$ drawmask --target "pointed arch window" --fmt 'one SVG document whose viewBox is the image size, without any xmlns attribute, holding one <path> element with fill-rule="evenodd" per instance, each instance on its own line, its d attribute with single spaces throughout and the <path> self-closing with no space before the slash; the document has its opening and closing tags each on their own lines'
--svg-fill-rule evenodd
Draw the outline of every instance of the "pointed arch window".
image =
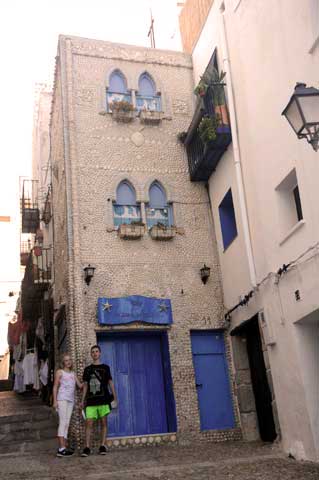
<svg viewBox="0 0 319 480">
<path fill-rule="evenodd" d="M 156 92 L 156 86 L 154 81 L 148 73 L 146 71 L 140 75 L 138 85 L 138 91 L 136 97 L 137 110 L 161 111 L 161 97 Z"/>
<path fill-rule="evenodd" d="M 139 205 L 136 200 L 136 193 L 134 188 L 128 180 L 124 180 L 118 185 L 116 193 L 116 200 L 113 204 L 113 213 L 114 225 L 117 226 L 124 224 L 129 224 L 137 221 L 141 221 L 141 210 Z"/>
<path fill-rule="evenodd" d="M 172 226 L 173 222 L 172 207 L 167 201 L 166 193 L 162 185 L 157 181 L 156 181 L 151 184 L 149 191 L 149 202 L 146 208 L 147 224 L 149 229 L 155 225 L 161 224 L 167 227 Z"/>
<path fill-rule="evenodd" d="M 126 78 L 121 71 L 117 69 L 112 72 L 109 78 L 109 86 L 107 90 L 107 103 L 108 111 L 110 111 L 110 104 L 113 102 L 125 101 L 131 103 L 131 93 L 128 91 Z"/>
</svg>

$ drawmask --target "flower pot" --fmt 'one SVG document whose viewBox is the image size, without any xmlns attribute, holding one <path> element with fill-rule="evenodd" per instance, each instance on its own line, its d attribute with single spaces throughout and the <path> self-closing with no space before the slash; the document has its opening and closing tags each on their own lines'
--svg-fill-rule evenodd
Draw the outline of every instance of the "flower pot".
<svg viewBox="0 0 319 480">
<path fill-rule="evenodd" d="M 143 225 L 125 224 L 121 224 L 123 225 L 120 225 L 118 230 L 118 234 L 121 239 L 132 239 L 132 240 L 141 238 L 144 234 L 145 230 L 145 226 Z"/>
</svg>

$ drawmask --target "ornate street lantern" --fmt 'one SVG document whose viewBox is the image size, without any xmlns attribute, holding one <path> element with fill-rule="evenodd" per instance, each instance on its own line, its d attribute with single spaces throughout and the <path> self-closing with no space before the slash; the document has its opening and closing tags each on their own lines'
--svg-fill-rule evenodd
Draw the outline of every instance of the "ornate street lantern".
<svg viewBox="0 0 319 480">
<path fill-rule="evenodd" d="M 207 281 L 210 276 L 210 268 L 208 267 L 204 264 L 204 265 L 200 270 L 201 279 L 204 284 L 206 284 Z"/>
<path fill-rule="evenodd" d="M 288 104 L 282 113 L 286 118 L 300 140 L 301 139 L 305 138 L 312 146 L 315 151 L 317 151 L 319 146 L 319 90 L 312 87 L 306 87 L 306 84 L 302 83 L 297 83 L 293 94 Z"/>
<path fill-rule="evenodd" d="M 87 285 L 89 285 L 94 275 L 95 267 L 92 267 L 90 264 L 84 268 L 84 279 Z"/>
</svg>

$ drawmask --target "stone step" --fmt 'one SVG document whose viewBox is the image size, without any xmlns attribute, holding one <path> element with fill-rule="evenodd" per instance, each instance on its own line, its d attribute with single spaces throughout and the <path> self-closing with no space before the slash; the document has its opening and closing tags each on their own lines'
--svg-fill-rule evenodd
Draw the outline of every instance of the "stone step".
<svg viewBox="0 0 319 480">
<path fill-rule="evenodd" d="M 57 442 L 56 438 L 52 437 L 49 439 L 45 439 L 37 440 L 33 439 L 28 441 L 22 441 L 19 443 L 10 442 L 12 443 L 6 443 L 0 442 L 0 456 L 10 455 L 14 456 L 15 455 L 19 456 L 22 454 L 29 453 L 35 455 L 41 452 L 52 452 L 53 455 L 57 448 Z"/>
<path fill-rule="evenodd" d="M 25 419 L 24 421 L 7 423 L 3 424 L 0 424 L 0 435 L 9 433 L 27 431 L 46 430 L 44 429 L 55 427 L 57 423 L 54 418 L 44 418 L 46 419 L 39 420 Z"/>
<path fill-rule="evenodd" d="M 55 438 L 57 433 L 57 429 L 54 425 L 42 430 L 26 430 L 16 431 L 0 434 L 0 444 L 9 443 L 14 443 L 19 444 L 25 441 L 36 441 L 44 439 L 44 440 L 49 439 Z"/>
<path fill-rule="evenodd" d="M 13 387 L 13 385 L 12 380 L 0 380 L 0 392 L 11 391 L 12 391 Z"/>
<path fill-rule="evenodd" d="M 16 413 L 18 414 L 4 416 L 0 416 L 0 427 L 3 425 L 15 423 L 31 422 L 45 419 L 54 418 L 55 414 L 50 407 L 46 407 L 41 405 L 40 407 L 36 404 L 33 409 L 30 409 L 30 411 L 21 413 L 22 414 Z"/>
</svg>

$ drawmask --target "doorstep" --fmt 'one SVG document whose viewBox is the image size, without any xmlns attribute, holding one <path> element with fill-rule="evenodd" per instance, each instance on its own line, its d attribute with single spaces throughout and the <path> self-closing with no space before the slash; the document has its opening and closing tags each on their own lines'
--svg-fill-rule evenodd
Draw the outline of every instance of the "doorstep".
<svg viewBox="0 0 319 480">
<path fill-rule="evenodd" d="M 109 438 L 107 441 L 107 448 L 113 448 L 147 446 L 154 446 L 168 444 L 175 444 L 177 441 L 177 437 L 176 433 L 167 433 L 165 434 L 157 434 L 136 436 L 118 437 Z"/>
</svg>

